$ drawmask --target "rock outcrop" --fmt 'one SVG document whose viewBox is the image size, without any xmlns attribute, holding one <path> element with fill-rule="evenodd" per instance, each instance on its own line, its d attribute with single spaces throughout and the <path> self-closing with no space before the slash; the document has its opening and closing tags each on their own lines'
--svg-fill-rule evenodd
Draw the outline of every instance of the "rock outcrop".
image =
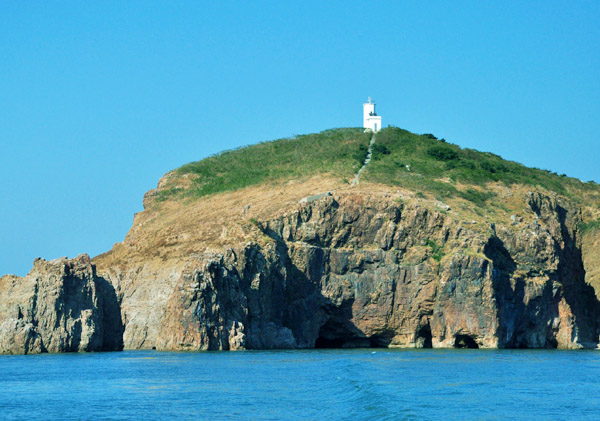
<svg viewBox="0 0 600 421">
<path fill-rule="evenodd" d="M 532 214 L 533 223 L 482 226 L 459 222 L 446 214 L 414 203 L 403 204 L 367 194 L 330 195 L 300 206 L 294 212 L 258 223 L 263 240 L 241 244 L 216 252 L 203 253 L 170 267 L 166 260 L 159 278 L 148 279 L 158 272 L 145 264 L 125 271 L 112 268 L 105 272 L 122 298 L 125 347 L 176 350 L 206 350 L 381 346 L 404 347 L 459 347 L 596 348 L 598 343 L 600 307 L 593 288 L 585 282 L 585 272 L 576 234 L 580 213 L 552 198 L 534 192 L 524 199 Z"/>
<path fill-rule="evenodd" d="M 104 258 L 98 274 L 87 256 L 48 262 L 38 258 L 27 277 L 4 276 L 0 281 L 0 353 L 12 353 L 116 350 L 120 349 L 215 350 L 338 347 L 597 348 L 600 329 L 600 304 L 593 286 L 586 278 L 585 264 L 577 229 L 581 212 L 559 198 L 532 192 L 522 199 L 527 217 L 507 218 L 507 222 L 463 221 L 444 209 L 418 201 L 398 201 L 388 195 L 352 190 L 296 205 L 294 210 L 260 220 L 253 219 L 246 229 L 255 232 L 252 241 L 232 242 L 230 246 L 195 253 L 193 244 L 182 246 L 193 234 L 179 231 L 152 249 L 152 255 L 141 255 L 143 237 L 129 237 L 130 251 L 110 266 Z M 174 244 L 187 252 L 170 253 Z M 586 256 L 595 256 L 594 251 L 588 246 Z"/>
<path fill-rule="evenodd" d="M 122 334 L 123 328 L 120 317 L 120 312 L 114 289 L 107 281 L 97 275 L 94 266 L 87 255 L 82 255 L 75 259 L 69 260 L 65 258 L 49 261 L 36 258 L 32 271 L 25 277 L 5 276 L 0 279 L 0 353 L 19 354 L 50 352 L 102 351 L 122 350 Z"/>
</svg>

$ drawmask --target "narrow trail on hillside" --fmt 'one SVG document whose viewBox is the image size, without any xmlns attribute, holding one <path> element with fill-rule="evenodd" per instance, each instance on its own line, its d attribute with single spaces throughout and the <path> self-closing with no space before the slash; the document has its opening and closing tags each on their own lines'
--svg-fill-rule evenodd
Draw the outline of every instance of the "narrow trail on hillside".
<svg viewBox="0 0 600 421">
<path fill-rule="evenodd" d="M 355 186 L 355 185 L 359 184 L 359 178 L 361 174 L 370 161 L 371 160 L 372 152 L 372 148 L 375 142 L 376 133 L 373 133 L 369 145 L 366 157 L 364 162 L 360 169 L 358 171 L 351 184 L 351 186 Z"/>
</svg>

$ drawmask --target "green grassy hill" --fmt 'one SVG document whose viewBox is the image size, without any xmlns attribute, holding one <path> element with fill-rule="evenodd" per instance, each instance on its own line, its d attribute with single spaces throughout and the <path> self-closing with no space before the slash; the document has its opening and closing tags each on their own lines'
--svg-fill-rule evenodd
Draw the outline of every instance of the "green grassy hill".
<svg viewBox="0 0 600 421">
<path fill-rule="evenodd" d="M 595 182 L 584 183 L 577 179 L 536 168 L 530 168 L 516 162 L 504 160 L 500 156 L 487 152 L 481 152 L 471 149 L 464 149 L 456 145 L 448 143 L 443 139 L 439 140 L 432 134 L 417 135 L 395 127 L 390 127 L 378 133 L 373 162 L 369 166 L 365 174 L 365 180 L 385 184 L 396 185 L 415 190 L 428 192 L 439 198 L 458 196 L 479 204 L 493 196 L 493 192 L 468 187 L 482 187 L 491 182 L 498 182 L 508 186 L 515 184 L 525 185 L 550 191 L 575 199 L 581 192 L 598 193 L 600 190 Z M 458 185 L 467 186 L 461 190 Z"/>
<path fill-rule="evenodd" d="M 418 135 L 396 127 L 388 127 L 377 134 L 372 160 L 362 175 L 361 184 L 369 182 L 405 188 L 440 200 L 450 197 L 460 197 L 479 205 L 483 205 L 494 196 L 494 192 L 484 187 L 490 183 L 499 183 L 508 186 L 518 184 L 554 192 L 576 201 L 600 201 L 600 187 L 594 182 L 583 183 L 579 180 L 545 170 L 530 168 L 518 163 L 505 160 L 495 154 L 462 148 L 430 134 Z M 165 189 L 160 189 L 158 200 L 199 197 L 265 183 L 278 183 L 324 174 L 349 183 L 364 160 L 371 135 L 358 128 L 344 128 L 329 130 L 319 133 L 261 143 L 234 150 L 226 151 L 199 161 L 187 164 L 177 170 Z M 183 177 L 189 181 L 185 184 L 178 183 Z"/>
<path fill-rule="evenodd" d="M 229 150 L 196 162 L 189 163 L 176 170 L 176 176 L 191 175 L 192 181 L 191 186 L 184 188 L 172 187 L 161 192 L 159 198 L 164 200 L 169 197 L 199 197 L 221 192 L 231 191 L 250 186 L 270 182 L 278 182 L 307 177 L 307 176 L 327 173 L 343 179 L 351 179 L 364 160 L 371 134 L 363 133 L 363 129 L 351 128 L 326 130 L 324 132 L 265 142 L 233 150 Z"/>
</svg>

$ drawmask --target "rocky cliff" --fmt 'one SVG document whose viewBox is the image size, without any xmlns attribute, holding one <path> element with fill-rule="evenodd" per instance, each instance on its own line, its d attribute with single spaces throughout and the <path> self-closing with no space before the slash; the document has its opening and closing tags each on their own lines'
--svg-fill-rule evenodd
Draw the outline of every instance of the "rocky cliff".
<svg viewBox="0 0 600 421">
<path fill-rule="evenodd" d="M 21 354 L 47 352 L 106 351 L 122 350 L 122 327 L 119 308 L 113 288 L 107 281 L 96 275 L 95 269 L 87 255 L 82 255 L 75 259 L 69 260 L 65 258 L 52 261 L 36 259 L 32 270 L 26 277 L 6 276 L 0 278 L 0 353 Z"/>
<path fill-rule="evenodd" d="M 194 254 L 179 260 L 162 259 L 157 265 L 147 262 L 125 268 L 108 268 L 104 275 L 117 287 L 125 325 L 124 341 L 127 348 L 150 348 L 184 350 L 205 350 L 381 346 L 410 347 L 463 347 L 596 348 L 598 341 L 600 307 L 593 288 L 586 281 L 584 265 L 576 229 L 581 213 L 554 197 L 532 192 L 521 197 L 527 214 L 505 224 L 459 221 L 447 212 L 427 206 L 427 202 L 401 201 L 389 195 L 349 191 L 306 203 L 270 220 L 254 220 L 255 240 Z"/>
<path fill-rule="evenodd" d="M 0 286 L 0 351 L 6 353 L 81 351 L 151 348 L 170 350 L 214 350 L 381 346 L 404 347 L 466 347 L 595 348 L 598 343 L 600 308 L 594 288 L 588 284 L 577 229 L 580 212 L 555 198 L 532 192 L 522 198 L 530 214 L 506 224 L 457 221 L 451 213 L 430 207 L 424 201 L 399 200 L 387 194 L 373 194 L 362 191 L 347 191 L 303 204 L 270 219 L 256 220 L 247 228 L 255 237 L 220 249 L 163 258 L 133 259 L 125 264 L 105 266 L 108 257 L 100 258 L 103 276 L 99 276 L 86 256 L 49 262 L 38 260 L 26 278 L 3 276 Z"/>
<path fill-rule="evenodd" d="M 276 220 L 265 222 L 264 233 L 274 241 L 263 248 L 253 244 L 234 249 L 181 277 L 167 308 L 166 319 L 181 320 L 198 335 L 198 341 L 185 340 L 186 334 L 172 321 L 159 337 L 158 346 L 165 348 L 192 346 L 201 349 L 225 349 L 243 346 L 251 348 L 331 346 L 538 347 L 596 347 L 598 304 L 593 291 L 585 282 L 581 256 L 566 218 L 576 218 L 550 199 L 535 195 L 530 198 L 530 205 L 542 221 L 518 230 L 490 227 L 489 232 L 483 233 L 461 226 L 443 215 L 418 206 L 403 206 L 372 200 L 369 196 L 351 195 L 343 198 L 326 198 Z M 431 259 L 435 247 L 449 252 L 438 259 Z"/>
</svg>

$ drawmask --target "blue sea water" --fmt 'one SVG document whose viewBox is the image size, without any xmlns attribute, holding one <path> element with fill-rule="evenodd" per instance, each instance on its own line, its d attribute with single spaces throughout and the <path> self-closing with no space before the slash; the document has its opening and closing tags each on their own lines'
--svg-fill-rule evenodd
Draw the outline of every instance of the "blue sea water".
<svg viewBox="0 0 600 421">
<path fill-rule="evenodd" d="M 519 350 L 405 350 L 361 349 L 353 350 L 264 351 L 179 353 L 148 351 L 107 353 L 13 356 L 0 356 L 0 418 L 5 419 L 258 419 L 349 419 L 600 419 L 600 351 Z"/>
</svg>

